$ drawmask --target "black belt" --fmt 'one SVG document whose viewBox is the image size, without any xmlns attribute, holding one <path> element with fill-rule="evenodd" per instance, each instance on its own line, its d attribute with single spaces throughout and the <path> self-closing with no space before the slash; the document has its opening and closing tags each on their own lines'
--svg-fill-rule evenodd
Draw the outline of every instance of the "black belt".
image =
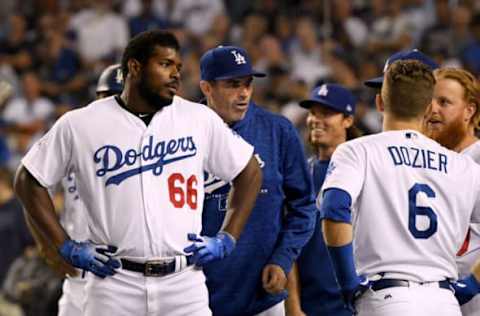
<svg viewBox="0 0 480 316">
<path fill-rule="evenodd" d="M 127 259 L 121 259 L 123 269 L 131 271 L 143 273 L 146 276 L 161 277 L 175 272 L 175 267 L 176 263 L 174 258 L 166 260 L 153 260 L 142 263 L 131 261 Z M 193 264 L 192 256 L 186 256 L 187 267 Z"/>
<path fill-rule="evenodd" d="M 371 288 L 375 291 L 393 287 L 409 287 L 411 281 L 396 279 L 380 279 L 380 280 L 372 282 L 372 284 Z M 435 282 L 439 284 L 439 288 L 451 290 L 451 286 L 449 281 L 445 280 Z M 421 285 L 425 283 L 418 282 Z M 432 283 L 430 282 L 424 282 L 427 283 Z"/>
</svg>

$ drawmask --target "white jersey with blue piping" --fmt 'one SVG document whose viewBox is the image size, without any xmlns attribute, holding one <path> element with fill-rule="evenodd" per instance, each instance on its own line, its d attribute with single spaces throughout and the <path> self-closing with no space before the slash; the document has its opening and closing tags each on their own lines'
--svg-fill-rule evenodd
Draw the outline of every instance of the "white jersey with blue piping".
<svg viewBox="0 0 480 316">
<path fill-rule="evenodd" d="M 335 152 L 332 158 L 322 192 L 332 188 L 344 190 L 351 196 L 354 251 L 358 273 L 369 276 L 386 272 L 399 274 L 399 278 L 422 282 L 457 278 L 455 255 L 462 243 L 470 222 L 480 222 L 480 167 L 469 157 L 450 151 L 418 132 L 408 130 L 404 131 L 390 131 L 359 138 L 340 145 Z"/>
<path fill-rule="evenodd" d="M 86 206 L 90 238 L 93 242 L 114 245 L 119 248 L 118 255 L 124 257 L 148 258 L 163 257 L 181 254 L 188 244 L 187 233 L 200 233 L 204 192 L 203 173 L 205 169 L 227 181 L 231 181 L 246 165 L 253 153 L 253 148 L 240 137 L 233 134 L 216 113 L 204 106 L 175 96 L 172 104 L 155 113 L 148 127 L 142 120 L 119 105 L 113 96 L 93 102 L 87 107 L 69 112 L 60 118 L 48 133 L 32 147 L 22 162 L 31 174 L 46 188 L 57 183 L 71 171 L 75 172 L 79 194 Z"/>
</svg>

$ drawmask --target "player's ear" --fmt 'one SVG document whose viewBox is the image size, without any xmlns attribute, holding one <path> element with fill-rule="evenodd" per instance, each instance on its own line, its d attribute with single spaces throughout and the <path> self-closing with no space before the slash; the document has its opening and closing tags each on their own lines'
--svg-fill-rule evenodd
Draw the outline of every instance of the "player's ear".
<svg viewBox="0 0 480 316">
<path fill-rule="evenodd" d="M 202 80 L 200 82 L 200 88 L 204 96 L 206 97 L 210 95 L 211 91 L 212 88 L 210 83 L 208 81 Z"/>
<path fill-rule="evenodd" d="M 377 92 L 375 99 L 376 108 L 378 112 L 383 113 L 384 111 L 384 106 L 382 98 L 380 94 L 378 93 Z"/>
<path fill-rule="evenodd" d="M 348 129 L 349 128 L 353 125 L 354 121 L 354 116 L 352 115 L 345 115 L 342 124 L 344 129 Z"/>
<path fill-rule="evenodd" d="M 475 114 L 477 110 L 477 106 L 474 104 L 472 103 L 470 103 L 466 105 L 465 111 L 466 117 L 466 121 L 471 122 L 472 122 L 472 119 Z"/>
<path fill-rule="evenodd" d="M 141 69 L 141 65 L 139 61 L 133 58 L 128 60 L 127 65 L 128 69 L 128 73 L 132 75 L 133 78 L 138 78 L 140 75 Z"/>
</svg>

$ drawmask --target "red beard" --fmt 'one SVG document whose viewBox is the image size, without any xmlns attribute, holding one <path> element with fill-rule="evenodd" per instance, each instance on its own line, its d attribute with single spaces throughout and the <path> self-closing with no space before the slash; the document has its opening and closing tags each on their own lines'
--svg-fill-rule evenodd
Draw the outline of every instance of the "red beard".
<svg viewBox="0 0 480 316">
<path fill-rule="evenodd" d="M 443 146 L 451 150 L 455 149 L 467 135 L 468 127 L 464 123 L 460 116 L 459 118 L 445 126 L 441 130 L 437 131 L 437 130 L 432 131 L 427 128 L 425 134 L 429 137 L 433 139 Z"/>
</svg>

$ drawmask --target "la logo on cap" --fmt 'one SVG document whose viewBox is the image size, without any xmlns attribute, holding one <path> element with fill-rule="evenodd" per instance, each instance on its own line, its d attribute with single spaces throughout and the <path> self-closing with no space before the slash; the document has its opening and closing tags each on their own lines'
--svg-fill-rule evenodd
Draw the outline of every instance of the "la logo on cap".
<svg viewBox="0 0 480 316">
<path fill-rule="evenodd" d="M 234 56 L 235 57 L 235 61 L 237 65 L 246 64 L 246 60 L 244 56 L 240 53 L 235 50 L 231 51 L 231 52 Z"/>
<path fill-rule="evenodd" d="M 326 86 L 325 84 L 321 86 L 318 92 L 318 95 L 321 96 L 326 96 L 328 95 L 328 91 L 327 84 Z"/>
<path fill-rule="evenodd" d="M 121 84 L 123 83 L 123 74 L 121 69 L 119 69 L 121 68 L 117 69 L 115 79 L 116 83 Z"/>
</svg>

